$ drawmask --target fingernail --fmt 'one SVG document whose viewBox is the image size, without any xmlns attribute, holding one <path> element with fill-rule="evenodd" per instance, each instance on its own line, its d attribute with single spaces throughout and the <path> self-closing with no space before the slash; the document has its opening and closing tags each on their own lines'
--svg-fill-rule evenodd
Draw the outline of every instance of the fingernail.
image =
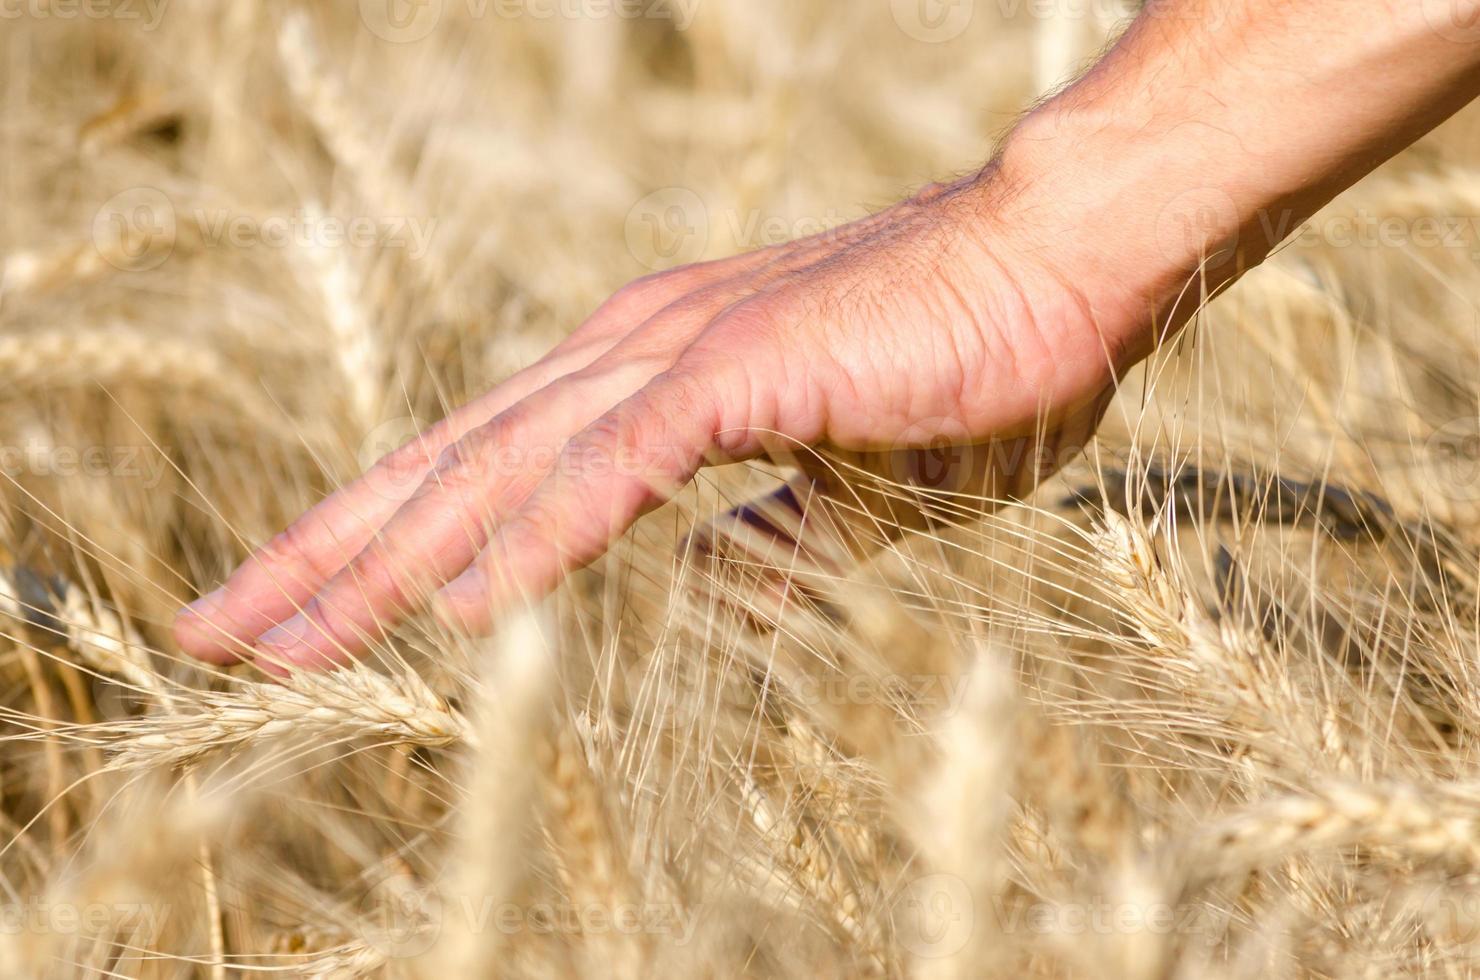
<svg viewBox="0 0 1480 980">
<path fill-rule="evenodd" d="M 225 604 L 225 589 L 217 589 L 183 606 L 177 611 L 172 627 L 173 636 L 181 649 L 193 656 L 212 663 L 227 664 L 239 660 L 241 644 L 232 638 L 227 625 L 223 623 L 221 613 Z"/>
<path fill-rule="evenodd" d="M 221 609 L 224 604 L 225 597 L 223 588 L 218 588 L 188 603 L 179 610 L 177 615 L 182 616 L 188 614 L 196 616 L 202 619 L 211 619 Z"/>
<path fill-rule="evenodd" d="M 473 567 L 464 571 L 450 582 L 440 591 L 443 597 L 452 602 L 462 602 L 477 598 L 487 590 L 486 578 L 481 568 Z"/>
<path fill-rule="evenodd" d="M 311 629 L 311 623 L 304 615 L 298 614 L 266 631 L 258 637 L 254 644 L 257 648 L 279 653 L 288 651 L 302 644 Z"/>
<path fill-rule="evenodd" d="M 487 601 L 487 578 L 479 568 L 470 568 L 448 583 L 433 596 L 430 605 L 430 611 L 434 618 L 449 628 L 458 629 L 468 628 L 474 620 L 468 616 L 474 606 Z"/>
</svg>

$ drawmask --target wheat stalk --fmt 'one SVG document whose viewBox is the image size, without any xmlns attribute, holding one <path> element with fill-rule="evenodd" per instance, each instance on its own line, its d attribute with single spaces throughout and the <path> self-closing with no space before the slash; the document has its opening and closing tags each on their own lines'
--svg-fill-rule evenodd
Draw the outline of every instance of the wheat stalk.
<svg viewBox="0 0 1480 980">
<path fill-rule="evenodd" d="M 377 946 L 361 943 L 343 945 L 295 965 L 295 975 L 312 980 L 350 980 L 371 975 L 383 968 L 391 957 Z"/>
<path fill-rule="evenodd" d="M 999 18 L 972 22 L 981 58 L 909 37 L 910 3 L 867 4 L 847 17 L 820 0 L 652 1 L 642 17 L 514 17 L 451 2 L 319 5 L 238 0 L 214 14 L 154 3 L 87 18 L 12 18 L 4 27 L 0 376 L 9 382 L 14 428 L 34 417 L 83 441 L 167 448 L 183 478 L 152 489 L 134 481 L 7 469 L 0 483 L 0 614 L 17 638 L 0 654 L 0 976 L 965 976 L 986 980 L 1468 976 L 1476 971 L 1476 115 L 1463 113 L 1315 221 L 1435 217 L 1446 243 L 1390 249 L 1296 243 L 1215 304 L 1158 362 L 1126 373 L 1092 449 L 1105 464 L 1065 484 L 1101 489 L 1089 509 L 1119 512 L 1085 540 L 1081 504 L 1062 502 L 1056 487 L 978 521 L 983 502 L 963 493 L 860 567 L 815 510 L 771 522 L 835 561 L 792 570 L 778 609 L 766 587 L 794 556 L 746 513 L 714 562 L 673 561 L 673 544 L 716 515 L 775 490 L 769 466 L 708 468 L 694 489 L 640 524 L 609 559 L 572 577 L 541 627 L 493 643 L 474 670 L 460 640 L 400 630 L 390 675 L 256 686 L 247 672 L 177 665 L 167 653 L 164 596 L 216 578 L 301 502 L 332 490 L 320 473 L 274 467 L 286 443 L 334 461 L 355 428 L 386 410 L 392 381 L 426 417 L 484 391 L 567 332 L 640 270 L 650 232 L 703 241 L 709 254 L 805 232 L 794 220 L 898 195 L 900 176 L 951 172 L 979 150 L 983 112 L 1006 118 L 1091 34 L 1087 21 Z M 188 221 L 188 200 L 250 222 L 364 215 L 437 221 L 437 248 L 422 258 L 392 249 L 277 248 Z M 662 905 L 698 924 L 686 946 L 653 933 L 474 929 L 465 906 Z M 179 216 L 175 237 L 127 232 L 86 247 L 99 187 L 167 189 Z M 1065 925 L 1068 915 L 1109 908 L 1192 907 L 1195 930 L 1121 928 L 1115 920 Z M 106 570 L 109 601 L 78 575 L 78 586 L 32 574 L 18 555 L 78 555 Z M 32 896 L 85 913 L 100 903 L 98 927 L 12 927 Z M 907 883 L 940 874 L 971 899 L 970 934 Z M 443 897 L 441 926 L 419 906 L 399 933 L 384 918 L 432 880 Z M 645 188 L 691 188 L 707 209 L 635 207 Z M 159 931 L 114 914 L 113 903 L 173 910 Z M 984 646 L 986 678 L 961 689 L 959 651 Z M 170 6 L 158 32 L 126 15 Z M 929 710 L 942 677 L 964 694 Z M 208 808 L 220 817 L 184 834 L 181 820 Z M 1042 912 L 1048 924 L 998 918 L 1018 907 Z M 1239 592 L 1217 591 L 1236 552 Z M 291 949 L 274 943 L 283 933 L 314 932 Z"/>
<path fill-rule="evenodd" d="M 1429 786 L 1395 782 L 1365 784 L 1346 781 L 1329 781 L 1304 792 L 1263 801 L 1200 827 L 1171 846 L 1194 882 L 1268 866 L 1294 855 L 1360 844 L 1390 848 L 1408 855 L 1449 860 L 1469 869 L 1480 867 L 1480 816 L 1476 813 L 1474 786 Z"/>
<path fill-rule="evenodd" d="M 354 267 L 347 246 L 332 247 L 321 242 L 310 242 L 301 248 L 325 310 L 325 318 L 330 328 L 330 348 L 347 391 L 351 417 L 361 432 L 372 428 L 379 417 L 381 397 L 379 381 L 384 369 L 384 354 L 376 336 L 372 319 L 362 303 L 363 284 Z M 314 203 L 306 209 L 311 225 L 321 220 L 322 212 Z"/>
<path fill-rule="evenodd" d="M 265 433 L 282 433 L 282 415 L 219 353 L 203 343 L 162 338 L 127 326 L 91 329 L 38 331 L 0 336 L 0 376 L 7 384 L 23 388 L 145 384 L 164 385 L 182 392 L 205 396 L 221 410 L 247 421 Z M 293 442 L 304 437 L 294 434 Z"/>
<path fill-rule="evenodd" d="M 471 780 L 460 806 L 460 839 L 443 881 L 442 894 L 479 902 L 501 903 L 515 895 L 526 868 L 521 849 L 535 809 L 538 780 L 534 765 L 538 745 L 548 721 L 549 701 L 555 679 L 555 664 L 545 623 L 533 612 L 525 612 L 505 625 L 495 646 L 496 656 L 478 691 L 481 698 L 472 740 Z M 439 942 L 413 963 L 418 976 L 430 977 L 491 975 L 506 954 L 508 940 L 495 929 L 473 930 L 468 922 L 459 918 L 445 924 Z"/>
<path fill-rule="evenodd" d="M 970 898 L 972 908 L 986 911 L 1002 892 L 1006 879 L 1003 853 L 1009 819 L 1014 809 L 1011 794 L 1017 769 L 1013 755 L 1017 691 L 1010 669 L 993 650 L 979 650 L 960 709 L 945 720 L 938 737 L 941 755 L 923 797 L 923 810 L 915 817 L 916 837 L 929 869 L 945 881 L 956 881 Z M 936 951 L 927 943 L 913 965 L 915 977 L 968 977 L 997 961 L 997 941 L 990 918 L 983 914 L 964 924 L 945 922 L 947 928 L 970 930 L 964 942 L 953 936 Z"/>
<path fill-rule="evenodd" d="M 107 768 L 116 771 L 137 771 L 160 767 L 189 767 L 220 751 L 240 752 L 272 739 L 289 738 L 306 742 L 372 739 L 389 744 L 440 747 L 460 742 L 476 745 L 477 737 L 462 718 L 417 677 L 406 672 L 391 678 L 362 667 L 326 673 L 296 672 L 280 684 L 243 682 L 226 692 L 201 692 L 170 715 L 100 726 L 113 751 Z"/>
<path fill-rule="evenodd" d="M 1193 592 L 1168 570 L 1144 529 L 1113 511 L 1104 512 L 1102 527 L 1092 538 L 1095 553 L 1101 560 L 1099 571 L 1121 611 L 1143 641 L 1146 658 L 1159 683 L 1171 683 L 1190 703 L 1201 724 L 1221 716 L 1227 719 L 1218 732 L 1239 732 L 1257 751 L 1295 769 L 1315 762 L 1349 770 L 1351 763 L 1337 727 L 1329 715 L 1313 718 L 1306 698 L 1296 687 L 1277 653 L 1263 637 L 1228 620 L 1214 620 L 1200 606 Z"/>
</svg>

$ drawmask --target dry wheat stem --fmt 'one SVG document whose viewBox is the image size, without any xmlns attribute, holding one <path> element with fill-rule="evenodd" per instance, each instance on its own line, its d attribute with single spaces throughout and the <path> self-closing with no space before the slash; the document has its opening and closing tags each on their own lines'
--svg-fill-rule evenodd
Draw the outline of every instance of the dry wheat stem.
<svg viewBox="0 0 1480 980">
<path fill-rule="evenodd" d="M 0 377 L 17 387 L 53 387 L 69 385 L 110 386 L 137 384 L 162 384 L 190 393 L 206 395 L 220 407 L 253 424 L 263 433 L 282 432 L 284 423 L 261 392 L 250 384 L 218 353 L 201 343 L 166 339 L 126 326 L 94 329 L 41 331 L 0 337 Z"/>
<path fill-rule="evenodd" d="M 18 17 L 1 30 L 0 372 L 12 401 L 0 447 L 55 431 L 39 472 L 0 458 L 0 613 L 12 642 L 0 655 L 0 883 L 7 926 L 32 896 L 178 910 L 159 930 L 110 914 L 82 933 L 45 921 L 0 944 L 0 975 L 164 979 L 186 975 L 426 977 L 970 975 L 988 980 L 1165 980 L 1470 976 L 1480 945 L 1464 914 L 1476 896 L 1480 503 L 1473 464 L 1479 385 L 1476 112 L 1462 115 L 1315 219 L 1312 228 L 1219 300 L 1163 357 L 1126 375 L 1090 456 L 1024 506 L 943 492 L 934 526 L 901 538 L 865 564 L 812 569 L 764 544 L 710 565 L 672 553 L 697 527 L 776 486 L 769 467 L 720 467 L 562 589 L 543 622 L 481 650 L 444 636 L 398 636 L 395 670 L 258 686 L 236 671 L 193 670 L 173 657 L 160 597 L 211 584 L 315 496 L 395 390 L 411 415 L 431 419 L 527 366 L 644 267 L 650 233 L 663 262 L 740 250 L 956 170 L 1058 70 L 1095 51 L 1109 22 L 978 7 L 957 38 L 942 40 L 908 3 L 858 5 L 845 16 L 821 0 L 649 4 L 652 17 L 489 16 L 467 4 L 167 4 L 156 30 L 118 18 Z M 187 217 L 172 236 L 93 235 L 99 197 L 128 188 L 157 187 L 250 231 L 301 213 L 312 225 L 418 217 L 436 225 L 429 255 L 214 236 Z M 462 900 L 492 908 L 662 906 L 691 919 L 690 943 L 589 928 L 470 930 Z M 843 556 L 824 524 L 854 522 L 882 538 L 868 503 L 917 496 L 837 463 L 840 502 L 808 514 L 804 551 Z M 62 472 L 66 449 L 146 445 L 166 450 L 176 478 L 156 488 Z M 1160 904 L 1196 909 L 1195 930 L 1059 928 L 1087 908 L 1140 911 Z M 948 908 L 901 903 L 905 883 L 940 872 L 973 897 L 975 930 L 957 934 Z M 1325 232 L 1374 219 L 1397 245 L 1337 244 Z M 778 610 L 761 589 L 778 557 L 796 587 Z M 1001 670 L 980 686 L 958 654 L 980 647 Z M 398 904 L 436 885 L 445 919 Z M 997 918 L 1021 904 L 1046 914 L 1049 929 Z M 181 834 L 182 816 L 220 809 L 208 828 Z M 16 565 L 38 554 L 58 580 Z"/>
<path fill-rule="evenodd" d="M 1310 706 L 1294 685 L 1280 658 L 1264 637 L 1226 620 L 1213 620 L 1160 558 L 1149 536 L 1133 522 L 1110 510 L 1103 514 L 1104 528 L 1092 538 L 1096 553 L 1103 560 L 1102 575 L 1120 601 L 1120 608 L 1148 646 L 1145 653 L 1159 683 L 1172 682 L 1192 704 L 1201 719 L 1228 718 L 1219 729 L 1262 735 L 1249 741 L 1255 749 L 1283 765 L 1298 768 L 1313 764 L 1349 770 L 1351 763 L 1330 715 L 1312 719 Z"/>
<path fill-rule="evenodd" d="M 1312 791 L 1264 801 L 1199 828 L 1172 847 L 1180 852 L 1194 882 L 1276 864 L 1292 855 L 1359 844 L 1392 849 L 1406 855 L 1452 861 L 1470 871 L 1480 866 L 1480 817 L 1471 801 L 1457 797 L 1455 790 L 1474 787 L 1432 787 L 1402 783 L 1330 782 L 1313 787 Z"/>
<path fill-rule="evenodd" d="M 243 682 L 226 692 L 203 692 L 171 714 L 97 727 L 111 741 L 112 755 L 107 768 L 117 771 L 139 771 L 159 767 L 191 766 L 219 751 L 241 752 L 268 740 L 286 738 L 307 743 L 370 739 L 385 743 L 439 747 L 461 742 L 474 745 L 478 738 L 460 715 L 413 675 L 385 676 L 363 667 L 326 673 L 296 672 L 280 684 Z"/>
</svg>

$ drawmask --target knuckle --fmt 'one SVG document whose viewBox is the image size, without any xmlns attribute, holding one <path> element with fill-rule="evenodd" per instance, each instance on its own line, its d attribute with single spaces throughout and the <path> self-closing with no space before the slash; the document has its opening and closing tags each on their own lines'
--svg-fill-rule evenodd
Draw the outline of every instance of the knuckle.
<svg viewBox="0 0 1480 980">
<path fill-rule="evenodd" d="M 360 555 L 350 566 L 347 578 L 353 585 L 342 595 L 337 611 L 347 622 L 353 622 L 357 618 L 364 618 L 373 622 L 374 616 L 357 617 L 350 615 L 352 610 L 370 611 L 370 596 L 384 597 L 393 602 L 399 602 L 405 595 L 405 582 L 397 570 L 401 565 L 385 547 L 377 546 Z"/>
<path fill-rule="evenodd" d="M 667 327 L 709 322 L 727 303 L 733 295 L 721 286 L 697 286 L 679 294 L 654 315 L 653 321 Z"/>
<path fill-rule="evenodd" d="M 627 443 L 637 434 L 640 428 L 642 411 L 638 405 L 629 404 L 611 410 L 588 426 L 581 434 L 580 438 L 572 441 L 568 448 L 571 452 L 610 452 Z"/>
<path fill-rule="evenodd" d="M 363 601 L 356 595 L 347 600 L 343 598 L 317 598 L 305 611 L 313 627 L 308 634 L 313 645 L 332 650 L 342 650 L 353 646 L 362 638 L 367 637 L 367 632 L 357 626 L 353 612 L 347 602 L 360 602 L 363 606 Z"/>
<path fill-rule="evenodd" d="M 289 525 L 272 537 L 262 549 L 262 555 L 268 565 L 280 567 L 284 566 L 303 565 L 313 574 L 322 577 L 334 572 L 333 559 L 338 556 L 327 557 L 323 556 L 322 540 L 310 523 L 311 518 L 305 517 Z"/>
<path fill-rule="evenodd" d="M 546 511 L 527 510 L 509 520 L 500 527 L 498 532 L 506 553 L 512 555 L 537 553 L 538 549 L 551 546 L 555 539 L 555 519 Z"/>
<path fill-rule="evenodd" d="M 695 427 L 708 428 L 716 432 L 722 428 L 743 424 L 752 417 L 752 401 L 755 391 L 752 381 L 759 352 L 766 349 L 758 341 L 750 340 L 740 349 L 747 353 L 738 357 L 732 344 L 715 347 L 695 345 L 663 376 L 664 383 L 672 386 L 679 394 L 676 407 L 668 414 L 687 431 Z"/>
<path fill-rule="evenodd" d="M 719 365 L 702 355 L 681 360 L 657 378 L 655 386 L 675 393 L 659 408 L 648 404 L 653 398 L 645 394 L 642 412 L 665 424 L 692 418 L 706 413 L 708 407 L 715 399 L 721 376 Z"/>
<path fill-rule="evenodd" d="M 796 325 L 819 315 L 803 311 L 789 312 L 792 302 L 767 294 L 763 294 L 745 300 L 730 307 L 689 347 L 681 361 L 684 367 L 717 376 L 731 373 L 735 368 L 771 358 L 787 337 L 796 338 Z"/>
<path fill-rule="evenodd" d="M 413 438 L 404 445 L 387 454 L 376 463 L 376 468 L 382 476 L 391 481 L 392 485 L 401 486 L 420 478 L 433 467 L 436 452 L 430 433 Z"/>
<path fill-rule="evenodd" d="M 539 413 L 524 403 L 473 430 L 441 452 L 414 498 L 419 499 L 434 495 L 447 501 L 450 506 L 471 511 L 492 507 L 498 509 L 518 500 L 555 466 L 563 445 L 531 437 L 538 430 Z"/>
<path fill-rule="evenodd" d="M 607 323 L 635 325 L 632 321 L 641 321 L 683 296 L 699 283 L 698 266 L 685 266 L 644 276 L 620 288 L 603 303 L 595 318 Z"/>
<path fill-rule="evenodd" d="M 520 403 L 505 410 L 502 414 L 471 429 L 439 453 L 431 469 L 431 482 L 440 482 L 453 486 L 480 484 L 493 477 L 510 464 L 510 457 L 515 455 L 528 413 L 527 403 Z"/>
<path fill-rule="evenodd" d="M 719 406 L 721 402 L 719 375 L 701 362 L 676 365 L 658 379 L 653 391 L 662 391 L 663 395 L 644 394 L 644 406 L 639 416 L 641 420 L 640 438 L 631 438 L 616 461 L 624 475 L 645 479 L 654 487 L 663 486 L 680 477 L 686 478 L 713 444 L 719 425 Z"/>
<path fill-rule="evenodd" d="M 438 478 L 450 477 L 464 470 L 476 468 L 485 454 L 487 442 L 478 430 L 474 430 L 459 440 L 445 447 L 438 455 L 431 468 L 431 475 Z"/>
<path fill-rule="evenodd" d="M 661 288 L 660 283 L 661 274 L 655 274 L 636 279 L 621 287 L 599 306 L 596 318 L 624 320 L 633 315 L 641 309 L 652 304 L 654 293 Z"/>
<path fill-rule="evenodd" d="M 449 495 L 456 501 L 470 502 L 498 473 L 507 461 L 501 460 L 501 441 L 479 432 L 472 433 L 443 450 L 417 493 L 418 499 L 432 494 Z"/>
<path fill-rule="evenodd" d="M 533 554 L 551 550 L 563 565 L 570 556 L 590 554 L 608 540 L 611 523 L 610 506 L 598 504 L 594 496 L 586 491 L 576 491 L 558 502 L 533 506 L 509 524 L 505 534 L 506 543 L 514 554 Z"/>
</svg>

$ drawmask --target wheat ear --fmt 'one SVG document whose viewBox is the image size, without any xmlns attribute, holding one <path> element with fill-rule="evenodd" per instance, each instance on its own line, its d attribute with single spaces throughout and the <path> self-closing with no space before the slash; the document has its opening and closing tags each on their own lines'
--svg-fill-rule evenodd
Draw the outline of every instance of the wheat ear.
<svg viewBox="0 0 1480 980">
<path fill-rule="evenodd" d="M 245 682 L 226 692 L 205 692 L 170 714 L 103 727 L 113 740 L 109 770 L 132 771 L 164 766 L 188 767 L 219 751 L 239 751 L 271 739 L 328 740 L 373 739 L 388 743 L 436 747 L 460 741 L 475 744 L 477 737 L 462 717 L 415 675 L 406 672 L 391 678 L 364 668 L 327 672 L 296 672 L 280 684 Z"/>
<path fill-rule="evenodd" d="M 1174 846 L 1193 881 L 1236 874 L 1270 865 L 1294 855 L 1357 844 L 1386 847 L 1419 857 L 1446 859 L 1469 868 L 1480 868 L 1480 820 L 1477 816 L 1472 786 L 1423 786 L 1394 782 L 1364 784 L 1347 781 L 1329 781 L 1308 792 L 1262 802 L 1201 828 Z"/>
</svg>

